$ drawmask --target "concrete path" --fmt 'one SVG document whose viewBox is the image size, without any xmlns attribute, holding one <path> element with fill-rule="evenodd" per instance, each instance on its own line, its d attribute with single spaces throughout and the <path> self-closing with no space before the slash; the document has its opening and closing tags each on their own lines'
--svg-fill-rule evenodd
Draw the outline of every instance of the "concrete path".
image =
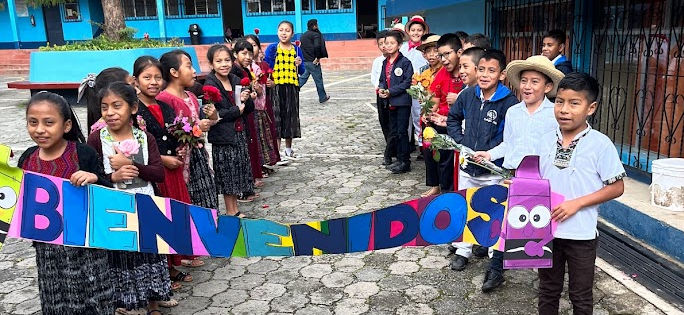
<svg viewBox="0 0 684 315">
<path fill-rule="evenodd" d="M 536 314 L 537 275 L 531 270 L 506 272 L 507 283 L 495 293 L 483 294 L 480 290 L 487 259 L 474 259 L 464 272 L 449 270 L 446 245 L 421 248 L 399 248 L 355 254 L 283 258 L 276 257 L 260 258 L 206 259 L 206 266 L 190 270 L 195 280 L 174 295 L 181 305 L 171 309 L 164 309 L 165 314 L 263 314 L 268 313 L 299 314 Z M 424 163 L 414 161 L 412 173 L 392 175 L 380 165 L 383 142 L 375 111 L 370 103 L 375 101 L 368 78 L 361 72 L 325 73 L 331 101 L 323 105 L 318 104 L 312 81 L 302 89 L 301 115 L 303 138 L 295 141 L 294 148 L 301 158 L 268 178 L 260 198 L 250 204 L 240 204 L 241 211 L 252 217 L 295 223 L 363 213 L 414 198 L 427 189 L 424 185 Z M 38 314 L 40 309 L 36 280 L 35 253 L 30 243 L 12 239 L 0 253 L 0 314 Z M 597 268 L 595 290 L 595 314 L 662 314 L 658 309 Z M 0 77 L 0 110 L 5 118 L 0 124 L 0 142 L 13 146 L 16 155 L 32 144 L 25 130 L 24 100 L 28 100 L 28 93 L 5 89 L 4 82 L 17 78 Z M 572 314 L 566 292 L 561 302 L 562 314 Z M 78 108 L 80 119 L 85 120 L 85 108 Z"/>
</svg>

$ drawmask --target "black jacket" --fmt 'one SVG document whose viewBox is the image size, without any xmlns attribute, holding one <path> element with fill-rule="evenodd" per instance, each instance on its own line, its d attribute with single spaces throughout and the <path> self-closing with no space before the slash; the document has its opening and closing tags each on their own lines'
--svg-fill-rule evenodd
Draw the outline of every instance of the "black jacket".
<svg viewBox="0 0 684 315">
<path fill-rule="evenodd" d="M 309 62 L 313 62 L 317 58 L 319 59 L 324 58 L 328 58 L 327 48 L 326 47 L 324 38 L 319 30 L 307 30 L 301 37 L 301 48 L 303 53 L 303 57 L 304 61 Z"/>
<path fill-rule="evenodd" d="M 499 145 L 503 140 L 505 117 L 508 109 L 519 102 L 514 94 L 500 82 L 496 91 L 489 101 L 482 102 L 480 96 L 481 91 L 479 86 L 468 88 L 459 95 L 456 102 L 450 109 L 447 120 L 447 132 L 455 141 L 475 151 L 487 151 Z M 490 173 L 486 169 L 469 163 L 464 171 L 472 176 L 478 176 Z M 502 165 L 503 159 L 499 159 L 493 162 L 498 166 Z M 462 123 L 465 119 L 465 131 L 462 127 Z"/>
<path fill-rule="evenodd" d="M 145 122 L 145 130 L 154 136 L 159 149 L 160 155 L 175 156 L 178 145 L 177 138 L 168 131 L 166 124 L 172 124 L 176 116 L 173 108 L 169 105 L 163 102 L 157 100 L 156 102 L 161 108 L 164 124 L 160 125 L 149 109 L 140 100 L 137 115 L 141 117 Z M 138 124 L 138 119 L 133 120 L 136 127 L 141 128 Z"/>
<path fill-rule="evenodd" d="M 233 145 L 237 144 L 236 139 L 236 121 L 240 120 L 245 131 L 247 131 L 246 116 L 254 110 L 254 104 L 251 98 L 246 101 L 244 109 L 241 114 L 238 107 L 235 103 L 234 97 L 230 96 L 214 73 L 211 73 L 206 76 L 205 85 L 216 87 L 220 92 L 222 97 L 222 101 L 216 104 L 214 104 L 218 113 L 220 119 L 214 126 L 210 127 L 208 135 L 208 141 L 213 144 L 222 145 Z M 234 92 L 236 85 L 240 84 L 241 78 L 231 73 L 229 77 Z"/>
<path fill-rule="evenodd" d="M 104 172 L 103 163 L 95 150 L 87 145 L 82 143 L 76 143 L 76 148 L 79 165 L 79 170 L 92 173 L 98 176 L 98 180 L 95 184 L 108 187 L 112 187 L 111 183 L 107 178 Z M 22 168 L 25 161 L 30 155 L 38 149 L 38 146 L 34 146 L 27 149 L 21 156 L 18 161 L 18 167 Z"/>
<path fill-rule="evenodd" d="M 558 70 L 564 73 L 562 74 L 567 74 L 573 72 L 572 64 L 563 54 L 554 64 L 557 70 Z"/>
<path fill-rule="evenodd" d="M 400 53 L 399 54 L 394 63 L 390 72 L 390 87 L 388 89 L 385 69 L 386 69 L 389 57 L 383 61 L 379 85 L 379 89 L 387 89 L 389 90 L 390 97 L 389 98 L 389 106 L 412 106 L 412 100 L 410 96 L 406 91 L 410 87 L 413 74 L 413 69 L 411 61 Z"/>
</svg>

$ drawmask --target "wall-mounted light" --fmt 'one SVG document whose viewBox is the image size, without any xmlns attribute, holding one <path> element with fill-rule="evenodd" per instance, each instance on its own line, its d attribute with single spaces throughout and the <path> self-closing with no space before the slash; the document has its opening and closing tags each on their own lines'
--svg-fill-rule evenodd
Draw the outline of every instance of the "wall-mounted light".
<svg viewBox="0 0 684 315">
<path fill-rule="evenodd" d="M 35 27 L 36 25 L 35 19 L 33 14 L 32 16 L 31 14 L 30 19 L 30 21 L 31 25 Z"/>
</svg>

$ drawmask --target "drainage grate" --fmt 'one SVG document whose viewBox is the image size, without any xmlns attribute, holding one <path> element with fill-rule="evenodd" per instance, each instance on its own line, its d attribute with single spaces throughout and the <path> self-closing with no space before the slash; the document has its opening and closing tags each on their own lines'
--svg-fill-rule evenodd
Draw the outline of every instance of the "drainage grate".
<svg viewBox="0 0 684 315">
<path fill-rule="evenodd" d="M 684 269 L 660 256 L 629 238 L 600 222 L 598 224 L 599 240 L 598 256 L 628 275 L 634 275 L 634 280 L 638 282 L 662 298 L 681 310 L 684 310 Z"/>
</svg>

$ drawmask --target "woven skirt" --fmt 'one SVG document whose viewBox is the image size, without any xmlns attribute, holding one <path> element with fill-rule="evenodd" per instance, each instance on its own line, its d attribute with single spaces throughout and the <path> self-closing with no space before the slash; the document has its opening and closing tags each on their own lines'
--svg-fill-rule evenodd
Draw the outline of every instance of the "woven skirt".
<svg viewBox="0 0 684 315">
<path fill-rule="evenodd" d="M 276 144 L 272 135 L 271 128 L 275 127 L 266 110 L 257 110 L 255 113 L 255 117 L 257 128 L 257 139 L 262 153 L 261 165 L 275 165 L 279 160 L 278 156 L 279 154 Z"/>
<path fill-rule="evenodd" d="M 293 138 L 301 138 L 301 134 L 299 112 L 299 89 L 296 85 L 288 84 L 283 84 L 274 86 L 272 97 L 275 117 L 279 136 L 286 139 Z"/>
<path fill-rule="evenodd" d="M 107 251 L 96 249 L 70 247 L 34 242 L 38 275 L 38 282 L 42 311 L 44 315 L 79 314 L 113 314 L 115 309 L 114 298 L 114 284 L 109 268 Z"/>
<path fill-rule="evenodd" d="M 209 156 L 205 148 L 192 148 L 190 156 L 190 162 L 189 175 L 187 187 L 193 205 L 211 209 L 218 209 L 218 196 L 216 192 L 216 187 L 213 174 L 209 166 Z"/>
<path fill-rule="evenodd" d="M 250 164 L 250 158 L 247 147 L 245 131 L 236 132 L 236 145 L 212 145 L 212 154 L 215 173 L 216 185 L 216 190 L 219 194 L 230 195 L 250 194 L 254 192 L 254 181 Z"/>
<path fill-rule="evenodd" d="M 130 310 L 146 307 L 149 301 L 166 301 L 170 300 L 171 290 L 171 284 L 166 256 L 157 254 L 135 252 L 117 251 L 108 251 L 109 258 L 110 272 L 115 282 L 114 298 L 116 306 Z"/>
</svg>

